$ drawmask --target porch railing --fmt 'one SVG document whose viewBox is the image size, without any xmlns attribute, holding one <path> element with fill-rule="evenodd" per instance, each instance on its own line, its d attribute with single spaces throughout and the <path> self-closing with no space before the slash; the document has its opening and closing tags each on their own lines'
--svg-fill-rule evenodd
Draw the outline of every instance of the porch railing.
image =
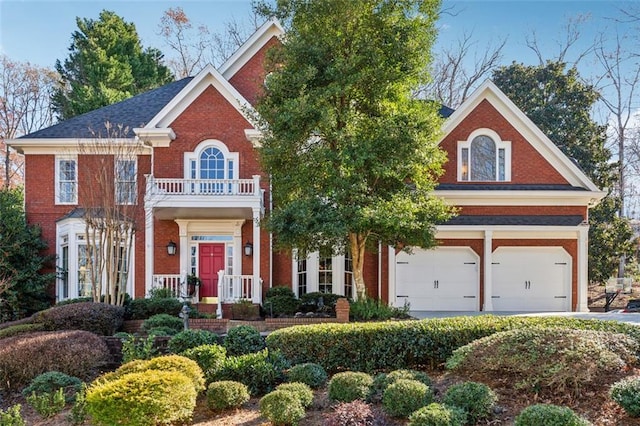
<svg viewBox="0 0 640 426">
<path fill-rule="evenodd" d="M 186 297 L 188 293 L 187 285 L 179 274 L 157 274 L 153 276 L 152 289 L 161 288 L 165 288 L 170 290 L 172 294 L 176 297 Z M 192 296 L 194 300 L 199 300 L 199 288 L 196 287 L 194 296 Z"/>
<path fill-rule="evenodd" d="M 224 303 L 233 303 L 242 300 L 250 300 L 254 303 L 261 303 L 262 295 L 262 279 L 255 280 L 253 275 L 228 275 L 222 270 L 218 272 L 218 291 L 219 299 Z"/>
<path fill-rule="evenodd" d="M 251 179 L 192 179 L 170 178 L 156 178 L 152 176 L 147 176 L 147 190 L 150 195 L 192 195 L 215 196 L 259 196 L 261 192 L 260 187 L 260 179 L 258 175 Z"/>
</svg>

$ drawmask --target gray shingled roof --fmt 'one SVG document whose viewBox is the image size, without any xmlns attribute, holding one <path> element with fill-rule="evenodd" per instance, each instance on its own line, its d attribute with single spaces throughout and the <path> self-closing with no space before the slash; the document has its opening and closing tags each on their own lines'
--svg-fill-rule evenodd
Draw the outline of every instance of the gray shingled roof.
<svg viewBox="0 0 640 426">
<path fill-rule="evenodd" d="M 123 137 L 134 137 L 133 128 L 143 127 L 191 81 L 193 77 L 187 77 L 117 103 L 77 116 L 46 128 L 21 137 L 22 138 L 91 138 L 100 133 L 105 135 L 105 122 L 109 122 L 113 125 L 122 125 L 128 128 L 128 133 L 124 135 L 117 135 Z"/>
<path fill-rule="evenodd" d="M 576 226 L 582 223 L 584 219 L 581 215 L 542 215 L 538 216 L 534 215 L 500 215 L 496 216 L 488 215 L 461 215 L 455 217 L 444 223 L 444 225 L 509 225 L 532 226 Z"/>
<path fill-rule="evenodd" d="M 434 189 L 439 190 L 445 190 L 449 191 L 454 190 L 467 191 L 476 190 L 497 190 L 528 191 L 540 190 L 547 191 L 586 191 L 586 188 L 573 186 L 568 184 L 506 184 L 486 183 L 468 184 L 440 184 Z"/>
</svg>

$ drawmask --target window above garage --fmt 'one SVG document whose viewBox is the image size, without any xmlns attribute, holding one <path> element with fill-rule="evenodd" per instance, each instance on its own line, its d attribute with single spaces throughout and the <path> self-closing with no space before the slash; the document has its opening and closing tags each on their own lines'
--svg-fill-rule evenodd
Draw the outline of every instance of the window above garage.
<svg viewBox="0 0 640 426">
<path fill-rule="evenodd" d="M 502 140 L 496 132 L 490 129 L 483 128 L 476 130 L 470 134 L 467 140 L 458 142 L 458 181 L 489 182 L 510 181 L 511 177 L 511 142 Z"/>
</svg>

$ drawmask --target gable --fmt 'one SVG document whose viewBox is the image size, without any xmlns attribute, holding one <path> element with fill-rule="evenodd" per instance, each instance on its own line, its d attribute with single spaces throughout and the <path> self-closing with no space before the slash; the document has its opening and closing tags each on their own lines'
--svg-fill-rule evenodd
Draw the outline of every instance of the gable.
<svg viewBox="0 0 640 426">
<path fill-rule="evenodd" d="M 267 51 L 273 47 L 281 43 L 275 35 L 241 67 L 228 81 L 246 98 L 253 106 L 262 92 L 266 75 L 265 68 L 265 62 Z"/>
</svg>

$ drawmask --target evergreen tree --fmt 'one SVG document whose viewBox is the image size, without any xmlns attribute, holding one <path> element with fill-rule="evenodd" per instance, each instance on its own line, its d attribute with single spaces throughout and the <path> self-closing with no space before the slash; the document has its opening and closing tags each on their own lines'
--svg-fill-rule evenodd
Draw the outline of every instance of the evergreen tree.
<svg viewBox="0 0 640 426">
<path fill-rule="evenodd" d="M 134 24 L 126 22 L 114 12 L 103 10 L 97 20 L 76 17 L 78 30 L 73 33 L 69 56 L 63 63 L 56 61 L 56 69 L 61 77 L 61 81 L 52 98 L 53 107 L 60 119 L 67 119 L 128 98 L 135 95 L 163 85 L 174 80 L 170 70 L 161 63 L 163 56 L 159 50 L 152 48 L 143 49 Z"/>
</svg>

